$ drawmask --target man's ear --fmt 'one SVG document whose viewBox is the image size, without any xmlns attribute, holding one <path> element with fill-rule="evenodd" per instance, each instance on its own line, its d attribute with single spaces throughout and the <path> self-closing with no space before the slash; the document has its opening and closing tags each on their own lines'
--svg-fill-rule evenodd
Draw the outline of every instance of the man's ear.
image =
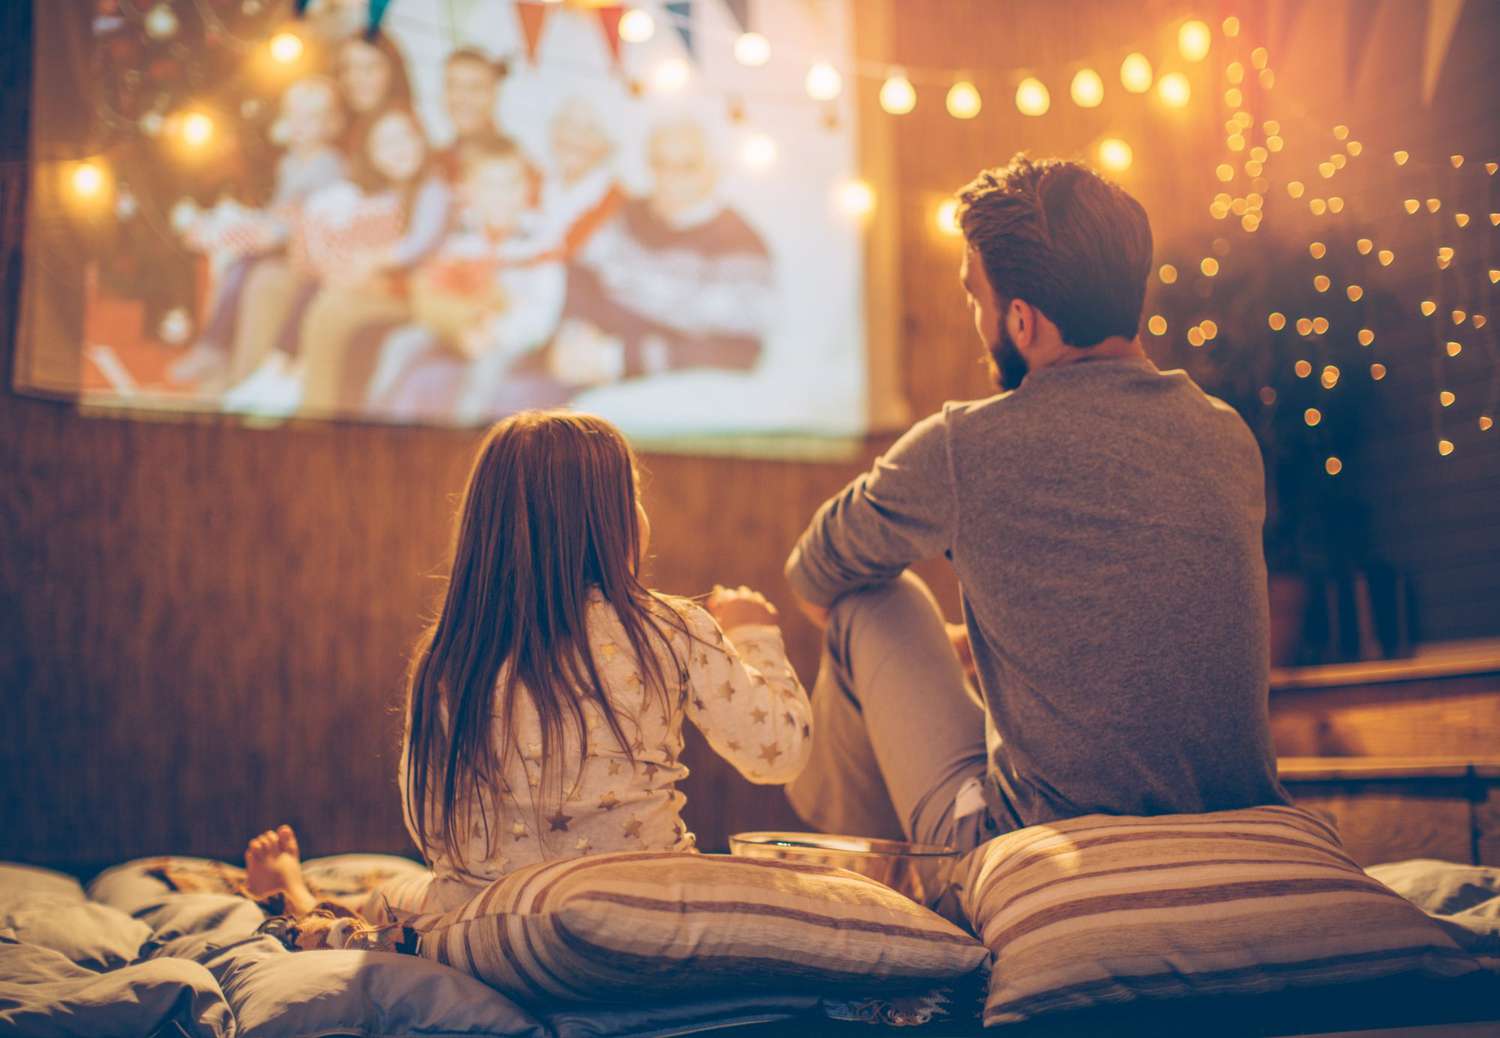
<svg viewBox="0 0 1500 1038">
<path fill-rule="evenodd" d="M 1037 326 L 1036 321 L 1037 315 L 1035 309 L 1023 300 L 1014 297 L 1008 305 L 1002 319 L 1006 321 L 1006 328 L 1018 349 L 1027 350 L 1035 340 Z"/>
</svg>

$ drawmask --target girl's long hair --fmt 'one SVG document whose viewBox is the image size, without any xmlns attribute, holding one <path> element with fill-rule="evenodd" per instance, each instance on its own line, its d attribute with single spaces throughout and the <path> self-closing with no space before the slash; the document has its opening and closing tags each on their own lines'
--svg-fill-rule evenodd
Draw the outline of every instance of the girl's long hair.
<svg viewBox="0 0 1500 1038">
<path fill-rule="evenodd" d="M 664 625 L 686 630 L 679 617 L 641 584 L 636 573 L 643 538 L 636 507 L 636 465 L 631 449 L 617 429 L 603 419 L 565 412 L 523 412 L 496 424 L 481 445 L 467 484 L 454 546 L 452 570 L 439 618 L 420 640 L 411 670 L 407 708 L 406 807 L 425 855 L 440 847 L 460 870 L 467 871 L 461 847 L 476 823 L 467 813 L 475 805 L 485 813 L 485 790 L 503 790 L 508 762 L 520 749 L 516 726 L 518 697 L 528 697 L 540 724 L 542 778 L 534 806 L 539 811 L 549 794 L 561 801 L 563 753 L 570 730 L 586 752 L 588 735 L 584 704 L 592 700 L 622 749 L 633 760 L 632 743 L 606 693 L 588 637 L 587 613 L 591 593 L 597 589 L 619 617 L 648 693 L 659 696 L 664 710 L 683 688 L 683 668 Z M 489 840 L 494 820 L 480 818 Z"/>
</svg>

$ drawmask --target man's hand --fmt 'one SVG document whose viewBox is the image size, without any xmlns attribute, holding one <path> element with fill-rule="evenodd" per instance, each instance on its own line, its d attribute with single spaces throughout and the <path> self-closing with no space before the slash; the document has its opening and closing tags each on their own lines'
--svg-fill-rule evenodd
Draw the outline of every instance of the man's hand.
<svg viewBox="0 0 1500 1038">
<path fill-rule="evenodd" d="M 763 595 L 743 585 L 733 590 L 716 585 L 705 602 L 705 607 L 714 617 L 725 631 L 741 626 L 777 624 L 778 610 Z"/>
<path fill-rule="evenodd" d="M 964 624 L 955 624 L 949 623 L 945 625 L 948 638 L 958 658 L 966 676 L 973 679 L 976 675 L 976 670 L 971 645 L 967 628 Z"/>
</svg>

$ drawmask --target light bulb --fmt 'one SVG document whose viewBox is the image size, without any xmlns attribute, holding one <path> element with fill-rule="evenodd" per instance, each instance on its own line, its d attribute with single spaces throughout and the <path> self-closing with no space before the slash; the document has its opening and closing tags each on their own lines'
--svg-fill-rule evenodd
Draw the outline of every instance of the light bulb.
<svg viewBox="0 0 1500 1038">
<path fill-rule="evenodd" d="M 961 119 L 970 119 L 978 114 L 982 105 L 980 94 L 973 84 L 964 79 L 952 85 L 946 96 L 946 108 L 953 117 Z"/>
<path fill-rule="evenodd" d="M 735 58 L 739 63 L 748 67 L 762 67 L 768 63 L 771 52 L 769 42 L 765 36 L 756 32 L 745 32 L 736 38 L 733 49 Z"/>
<path fill-rule="evenodd" d="M 886 112 L 895 115 L 907 114 L 912 111 L 916 103 L 916 91 L 903 71 L 895 71 L 884 82 L 879 93 L 879 103 Z"/>
<path fill-rule="evenodd" d="M 946 236 L 955 237 L 962 233 L 958 217 L 959 204 L 957 199 L 949 198 L 939 204 L 935 213 L 935 220 L 938 230 Z"/>
<path fill-rule="evenodd" d="M 1186 76 L 1180 73 L 1171 73 L 1162 77 L 1158 83 L 1158 93 L 1162 101 L 1170 107 L 1179 108 L 1186 106 L 1191 98 L 1191 88 Z"/>
<path fill-rule="evenodd" d="M 837 97 L 842 92 L 842 76 L 833 66 L 825 61 L 820 61 L 811 66 L 806 76 L 805 85 L 808 94 L 815 100 L 828 101 Z"/>
<path fill-rule="evenodd" d="M 1115 172 L 1122 172 L 1131 166 L 1133 159 L 1133 152 L 1129 144 L 1122 139 L 1113 137 L 1102 140 L 1098 147 L 1099 161 L 1105 169 Z"/>
<path fill-rule="evenodd" d="M 1078 71 L 1073 78 L 1070 88 L 1070 96 L 1075 104 L 1083 108 L 1093 108 L 1102 103 L 1104 92 L 1103 80 L 1097 72 L 1089 67 Z"/>
<path fill-rule="evenodd" d="M 665 60 L 656 66 L 651 75 L 651 83 L 655 90 L 664 93 L 674 92 L 683 88 L 691 77 L 691 70 L 685 60 L 674 58 Z"/>
<path fill-rule="evenodd" d="M 1029 76 L 1018 85 L 1015 99 L 1017 108 L 1022 114 L 1035 117 L 1045 114 L 1050 107 L 1050 95 L 1045 85 L 1039 80 Z"/>
<path fill-rule="evenodd" d="M 182 117 L 179 130 L 182 142 L 192 148 L 200 148 L 208 144 L 214 133 L 214 122 L 210 116 L 202 112 L 190 112 Z"/>
<path fill-rule="evenodd" d="M 838 189 L 838 203 L 843 212 L 851 216 L 862 217 L 869 214 L 875 206 L 875 193 L 873 187 L 866 181 L 856 179 L 844 182 Z"/>
<path fill-rule="evenodd" d="M 1151 64 L 1144 54 L 1134 51 L 1123 60 L 1120 69 L 1120 76 L 1122 84 L 1126 90 L 1132 93 L 1144 93 L 1150 89 L 1153 79 L 1153 72 Z"/>
<path fill-rule="evenodd" d="M 768 134 L 757 132 L 752 134 L 745 140 L 741 150 L 742 159 L 750 168 L 758 170 L 765 169 L 773 163 L 777 154 L 776 142 Z"/>
<path fill-rule="evenodd" d="M 1190 62 L 1197 62 L 1202 60 L 1208 55 L 1212 40 L 1210 27 L 1204 22 L 1199 20 L 1190 20 L 1179 27 L 1178 42 L 1179 51 L 1184 59 Z"/>
<path fill-rule="evenodd" d="M 273 36 L 269 42 L 269 52 L 274 60 L 282 64 L 293 64 L 304 54 L 304 44 L 300 36 L 291 32 L 282 32 Z"/>
<path fill-rule="evenodd" d="M 104 189 L 106 181 L 106 175 L 102 165 L 94 161 L 84 161 L 75 166 L 69 179 L 71 190 L 81 200 L 91 200 L 98 197 Z"/>
<path fill-rule="evenodd" d="M 641 43 L 650 40 L 655 32 L 655 21 L 649 13 L 639 8 L 632 8 L 621 16 L 617 29 L 619 37 L 627 43 Z"/>
</svg>

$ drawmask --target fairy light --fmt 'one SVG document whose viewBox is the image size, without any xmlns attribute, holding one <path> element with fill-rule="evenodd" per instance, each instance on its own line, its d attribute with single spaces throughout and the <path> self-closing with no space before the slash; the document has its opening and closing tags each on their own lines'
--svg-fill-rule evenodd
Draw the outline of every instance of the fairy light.
<svg viewBox="0 0 1500 1038">
<path fill-rule="evenodd" d="M 892 115 L 903 115 L 912 111 L 916 104 L 916 92 L 904 71 L 898 70 L 892 72 L 884 82 L 879 92 L 879 102 L 883 110 Z"/>
<path fill-rule="evenodd" d="M 1191 95 L 1191 86 L 1186 76 L 1180 73 L 1169 73 L 1159 80 L 1157 86 L 1158 95 L 1164 104 L 1170 107 L 1177 108 L 1185 107 L 1189 102 Z"/>
<path fill-rule="evenodd" d="M 1189 344 L 1195 348 L 1199 348 L 1203 346 L 1205 342 L 1205 338 L 1201 326 L 1196 325 L 1189 328 L 1186 334 L 1186 338 Z"/>
<path fill-rule="evenodd" d="M 1129 92 L 1138 94 L 1147 92 L 1151 87 L 1153 79 L 1153 71 L 1150 61 L 1141 52 L 1133 52 L 1123 60 L 1120 69 L 1121 85 Z"/>
<path fill-rule="evenodd" d="M 1419 310 L 1424 317 L 1430 317 L 1436 312 L 1436 303 L 1431 300 L 1423 300 L 1419 306 Z"/>
<path fill-rule="evenodd" d="M 1454 154 L 1449 157 L 1451 164 L 1455 170 L 1463 166 L 1464 160 L 1464 156 L 1460 154 Z"/>
<path fill-rule="evenodd" d="M 746 165 L 755 170 L 762 170 L 769 167 L 775 161 L 777 154 L 777 147 L 773 138 L 762 132 L 757 132 L 750 135 L 742 145 L 741 156 Z"/>
<path fill-rule="evenodd" d="M 1322 216 L 1328 211 L 1328 203 L 1322 198 L 1314 198 L 1309 201 L 1309 209 L 1312 214 L 1316 216 Z"/>
<path fill-rule="evenodd" d="M 1276 389 L 1270 386 L 1262 386 L 1258 393 L 1259 398 L 1264 406 L 1270 407 L 1275 404 L 1277 397 Z"/>
<path fill-rule="evenodd" d="M 1161 314 L 1151 316 L 1147 323 L 1148 330 L 1154 335 L 1159 337 L 1165 335 L 1168 329 L 1168 324 L 1165 318 Z"/>
<path fill-rule="evenodd" d="M 1330 476 L 1336 476 L 1343 470 L 1343 462 L 1336 456 L 1329 456 L 1325 462 L 1325 472 Z"/>
<path fill-rule="evenodd" d="M 1472 326 L 1477 330 L 1483 328 L 1487 322 L 1485 315 L 1481 314 L 1476 314 L 1472 316 L 1471 321 Z"/>
<path fill-rule="evenodd" d="M 1230 38 L 1237 37 L 1240 31 L 1241 25 L 1240 19 L 1235 16 L 1230 16 L 1225 18 L 1222 24 L 1222 30 L 1225 36 Z"/>
<path fill-rule="evenodd" d="M 273 60 L 280 64 L 289 65 L 298 61 L 303 55 L 305 48 L 303 41 L 295 32 L 282 32 L 273 36 L 268 43 L 268 50 Z"/>
<path fill-rule="evenodd" d="M 1322 259 L 1326 254 L 1326 245 L 1320 241 L 1314 241 L 1309 244 L 1309 252 L 1313 259 Z"/>
<path fill-rule="evenodd" d="M 744 32 L 736 38 L 733 49 L 735 59 L 742 65 L 749 67 L 762 67 L 768 63 L 771 55 L 771 49 L 769 41 L 765 36 L 757 32 Z"/>
<path fill-rule="evenodd" d="M 1174 284 L 1178 278 L 1178 272 L 1176 267 L 1169 263 L 1161 265 L 1158 271 L 1158 277 L 1162 284 Z"/>
<path fill-rule="evenodd" d="M 1300 199 L 1303 195 L 1305 191 L 1305 186 L 1299 181 L 1294 181 L 1287 183 L 1287 190 L 1290 197 L 1294 199 Z"/>
<path fill-rule="evenodd" d="M 1438 453 L 1442 456 L 1446 457 L 1452 454 L 1454 450 L 1454 444 L 1450 441 L 1446 439 L 1440 439 L 1438 443 Z"/>
<path fill-rule="evenodd" d="M 215 131 L 215 126 L 213 118 L 202 111 L 192 111 L 181 116 L 178 126 L 178 137 L 185 146 L 191 149 L 198 150 L 207 146 L 213 138 Z"/>
<path fill-rule="evenodd" d="M 1313 327 L 1312 320 L 1306 317 L 1299 317 L 1296 322 L 1296 329 L 1299 335 L 1306 337 L 1311 336 Z"/>
<path fill-rule="evenodd" d="M 1450 318 L 1455 325 L 1459 325 L 1465 322 L 1468 315 L 1467 312 L 1461 309 L 1453 309 L 1450 313 Z"/>
<path fill-rule="evenodd" d="M 671 93 L 684 89 L 691 77 L 691 70 L 687 62 L 679 58 L 672 58 L 663 61 L 654 68 L 651 74 L 651 84 L 656 91 L 662 93 Z"/>
<path fill-rule="evenodd" d="M 649 13 L 639 8 L 632 8 L 621 16 L 617 29 L 620 39 L 629 43 L 643 43 L 651 39 L 655 32 L 655 21 Z"/>
<path fill-rule="evenodd" d="M 1478 426 L 1481 431 L 1489 431 L 1493 426 L 1493 420 L 1491 416 L 1487 415 L 1481 415 L 1478 420 Z"/>
<path fill-rule="evenodd" d="M 1372 345 L 1375 340 L 1375 334 L 1373 330 L 1368 328 L 1362 328 L 1357 334 L 1357 340 L 1361 346 L 1368 347 Z"/>
<path fill-rule="evenodd" d="M 1470 217 L 1468 213 L 1458 212 L 1454 214 L 1455 224 L 1460 228 L 1466 227 L 1470 221 Z"/>
<path fill-rule="evenodd" d="M 1268 68 L 1260 71 L 1258 75 L 1258 80 L 1261 86 L 1266 89 L 1270 89 L 1274 86 L 1275 80 L 1274 72 Z"/>
<path fill-rule="evenodd" d="M 1394 262 L 1395 254 L 1392 250 L 1386 249 L 1381 249 L 1378 254 L 1378 260 L 1381 266 L 1386 267 L 1390 266 Z"/>
<path fill-rule="evenodd" d="M 1070 87 L 1070 96 L 1074 103 L 1081 108 L 1093 108 L 1102 103 L 1104 95 L 1104 83 L 1099 73 L 1091 68 L 1082 68 L 1074 75 Z"/>
<path fill-rule="evenodd" d="M 1306 408 L 1303 416 L 1306 425 L 1310 427 L 1314 427 L 1321 423 L 1322 415 L 1318 408 Z"/>
<path fill-rule="evenodd" d="M 1269 60 L 1269 55 L 1268 50 L 1263 46 L 1255 48 L 1251 54 L 1251 62 L 1254 68 L 1258 70 L 1266 68 Z"/>
<path fill-rule="evenodd" d="M 1441 207 L 1441 200 L 1435 197 L 1426 199 L 1426 207 L 1429 213 L 1435 213 L 1439 211 Z"/>
<path fill-rule="evenodd" d="M 1232 151 L 1239 152 L 1244 150 L 1246 143 L 1245 137 L 1239 133 L 1233 133 L 1226 140 L 1227 147 Z M 1162 89 L 1163 95 L 1165 98 L 1167 79 L 1162 79 Z"/>
<path fill-rule="evenodd" d="M 1363 291 L 1362 287 L 1356 284 L 1352 284 L 1346 287 L 1346 296 L 1352 302 L 1357 302 L 1363 297 Z"/>
<path fill-rule="evenodd" d="M 1272 331 L 1281 331 L 1286 327 L 1287 320 L 1284 314 L 1278 311 L 1274 311 L 1268 315 L 1268 324 Z"/>
<path fill-rule="evenodd" d="M 1218 329 L 1217 323 L 1210 319 L 1206 319 L 1201 322 L 1199 326 L 1206 341 L 1212 341 L 1217 337 Z"/>
<path fill-rule="evenodd" d="M 1100 164 L 1106 169 L 1113 172 L 1122 172 L 1131 166 L 1133 159 L 1133 152 L 1129 144 L 1121 138 L 1106 138 L 1099 143 L 1098 153 Z"/>
<path fill-rule="evenodd" d="M 1045 85 L 1039 80 L 1033 77 L 1027 77 L 1018 85 L 1015 97 L 1016 108 L 1023 114 L 1034 117 L 1044 115 L 1050 107 L 1050 95 Z"/>
<path fill-rule="evenodd" d="M 1178 44 L 1179 52 L 1186 61 L 1197 62 L 1204 60 L 1210 51 L 1212 43 L 1212 36 L 1210 28 L 1205 22 L 1196 19 L 1185 22 L 1180 28 L 1178 34 Z"/>
<path fill-rule="evenodd" d="M 1312 323 L 1312 327 L 1315 334 L 1320 335 L 1326 334 L 1330 326 L 1326 317 L 1318 316 L 1313 318 Z"/>
<path fill-rule="evenodd" d="M 1235 173 L 1234 168 L 1227 163 L 1222 163 L 1216 167 L 1216 176 L 1222 182 L 1226 183 L 1230 182 L 1234 179 Z"/>
<path fill-rule="evenodd" d="M 1331 280 L 1326 274 L 1317 274 L 1313 280 L 1313 284 L 1316 291 L 1320 293 L 1326 293 L 1329 289 L 1331 285 Z"/>
<path fill-rule="evenodd" d="M 962 233 L 958 217 L 959 201 L 954 198 L 947 198 L 938 205 L 935 214 L 935 221 L 938 229 L 944 236 L 955 237 Z"/>
<path fill-rule="evenodd" d="M 1369 255 L 1373 249 L 1374 245 L 1373 241 L 1368 238 L 1361 238 L 1356 241 L 1356 250 L 1361 255 Z"/>
<path fill-rule="evenodd" d="M 1335 214 L 1342 213 L 1345 204 L 1343 198 L 1339 196 L 1330 196 L 1327 200 L 1328 211 Z"/>
<path fill-rule="evenodd" d="M 1454 393 L 1448 390 L 1442 390 L 1439 394 L 1439 399 L 1441 406 L 1445 408 L 1450 407 L 1454 404 L 1456 397 Z"/>
<path fill-rule="evenodd" d="M 1327 160 L 1318 164 L 1317 168 L 1320 175 L 1326 179 L 1333 177 L 1336 171 L 1335 165 Z"/>
<path fill-rule="evenodd" d="M 1393 158 L 1397 166 L 1404 166 L 1409 159 L 1409 152 L 1402 150 L 1397 150 L 1393 152 Z"/>
<path fill-rule="evenodd" d="M 982 106 L 982 100 L 976 87 L 965 79 L 951 85 L 946 97 L 945 104 L 950 115 L 959 119 L 970 119 L 976 117 Z"/>
<path fill-rule="evenodd" d="M 1215 277 L 1219 271 L 1219 263 L 1214 257 L 1205 257 L 1200 264 L 1200 270 L 1203 275 L 1210 278 Z"/>
<path fill-rule="evenodd" d="M 840 209 L 846 214 L 853 217 L 863 217 L 872 212 L 875 206 L 876 198 L 874 189 L 866 180 L 852 179 L 840 185 L 837 192 L 837 198 Z"/>
<path fill-rule="evenodd" d="M 1243 82 L 1245 70 L 1243 65 L 1238 61 L 1233 61 L 1227 66 L 1225 71 L 1226 79 L 1231 85 L 1238 85 Z"/>
<path fill-rule="evenodd" d="M 818 61 L 810 67 L 805 78 L 805 90 L 813 100 L 830 101 L 838 97 L 842 90 L 843 82 L 841 74 L 827 61 Z"/>
<path fill-rule="evenodd" d="M 1413 198 L 1409 198 L 1403 201 L 1403 207 L 1408 214 L 1415 214 L 1420 210 L 1421 204 L 1420 200 Z"/>
<path fill-rule="evenodd" d="M 1312 371 L 1312 366 L 1307 360 L 1301 359 L 1296 362 L 1294 366 L 1294 372 L 1298 378 L 1306 378 L 1310 376 Z"/>
<path fill-rule="evenodd" d="M 1341 374 L 1340 370 L 1334 365 L 1329 365 L 1325 366 L 1321 374 L 1320 379 L 1322 387 L 1326 390 L 1331 390 L 1336 387 Z"/>
<path fill-rule="evenodd" d="M 1460 355 L 1462 351 L 1462 344 L 1454 340 L 1448 340 L 1445 345 L 1446 354 L 1450 357 L 1456 357 Z"/>
<path fill-rule="evenodd" d="M 1278 153 L 1282 151 L 1284 147 L 1284 140 L 1280 135 L 1272 134 L 1266 138 L 1266 146 L 1269 151 L 1273 153 Z"/>
<path fill-rule="evenodd" d="M 1380 381 L 1386 376 L 1387 370 L 1384 364 L 1377 362 L 1370 365 L 1370 374 L 1373 381 Z"/>
<path fill-rule="evenodd" d="M 91 202 L 98 199 L 104 192 L 108 179 L 103 165 L 97 161 L 87 160 L 74 166 L 68 180 L 69 187 L 76 199 L 82 202 Z"/>
</svg>

